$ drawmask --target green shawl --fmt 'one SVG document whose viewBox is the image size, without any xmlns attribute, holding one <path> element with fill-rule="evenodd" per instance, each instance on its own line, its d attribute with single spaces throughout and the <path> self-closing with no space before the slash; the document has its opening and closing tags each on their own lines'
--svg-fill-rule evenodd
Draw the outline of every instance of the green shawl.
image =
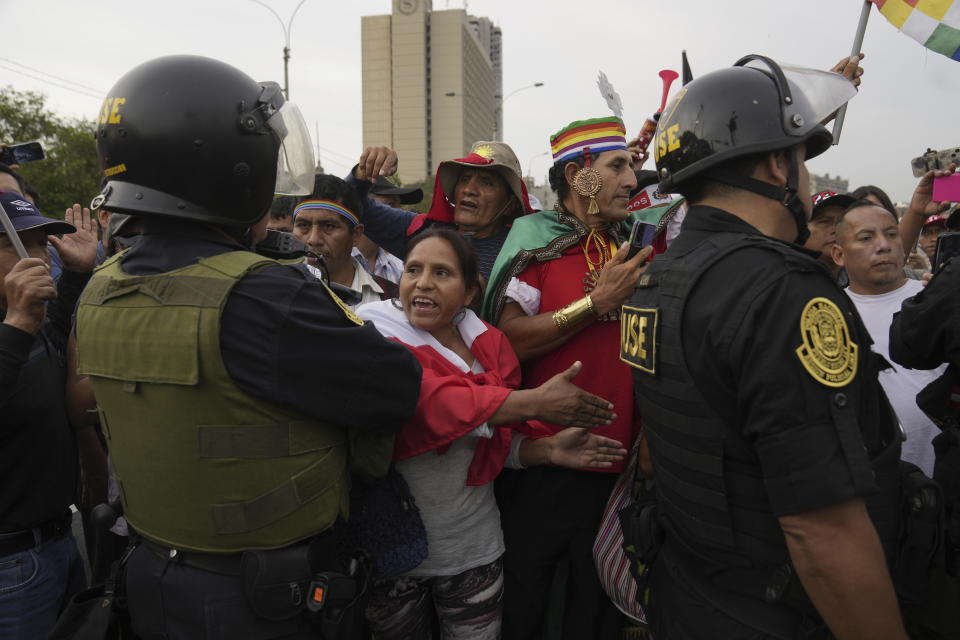
<svg viewBox="0 0 960 640">
<path fill-rule="evenodd" d="M 525 270 L 532 260 L 543 262 L 560 258 L 563 252 L 588 233 L 589 229 L 574 216 L 563 212 L 546 210 L 520 217 L 514 221 L 510 232 L 495 262 L 488 281 L 481 315 L 486 321 L 496 325 L 503 307 L 505 290 L 510 280 Z M 683 199 L 671 203 L 643 209 L 633 212 L 624 220 L 612 225 L 608 230 L 615 238 L 618 245 L 628 240 L 633 221 L 638 219 L 654 224 L 662 231 L 675 214 Z"/>
</svg>

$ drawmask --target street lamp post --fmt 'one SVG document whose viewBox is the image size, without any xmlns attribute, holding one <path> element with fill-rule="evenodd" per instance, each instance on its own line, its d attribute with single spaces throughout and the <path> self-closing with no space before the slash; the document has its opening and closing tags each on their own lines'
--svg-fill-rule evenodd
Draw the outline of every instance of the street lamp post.
<svg viewBox="0 0 960 640">
<path fill-rule="evenodd" d="M 526 175 L 532 177 L 532 164 L 535 159 L 541 157 L 545 155 L 550 155 L 552 151 L 546 151 L 541 153 L 536 154 L 529 159 L 528 164 L 528 170 Z"/>
<path fill-rule="evenodd" d="M 498 98 L 502 98 L 499 105 L 496 107 L 494 115 L 494 139 L 498 141 L 502 141 L 502 131 L 499 122 L 503 112 L 503 107 L 505 103 L 509 98 L 518 93 L 525 90 L 544 86 L 544 82 L 535 82 L 535 83 L 521 87 L 512 91 L 504 96 L 496 95 L 493 97 Z"/>
<path fill-rule="evenodd" d="M 283 49 L 284 71 L 284 93 L 287 100 L 290 98 L 288 76 L 288 65 L 290 57 L 290 30 L 294 19 L 297 13 L 306 0 L 300 0 L 290 17 L 289 21 L 285 25 L 279 14 L 272 8 L 261 0 L 251 0 L 251 1 L 264 7 L 270 11 L 279 21 L 283 32 L 285 45 Z"/>
</svg>

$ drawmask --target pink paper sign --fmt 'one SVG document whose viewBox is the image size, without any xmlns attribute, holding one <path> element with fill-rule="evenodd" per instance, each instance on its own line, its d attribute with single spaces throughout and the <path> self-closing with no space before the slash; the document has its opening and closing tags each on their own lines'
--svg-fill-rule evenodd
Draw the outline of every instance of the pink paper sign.
<svg viewBox="0 0 960 640">
<path fill-rule="evenodd" d="M 937 202 L 960 202 L 960 172 L 946 176 L 934 178 L 933 193 L 933 200 Z"/>
</svg>

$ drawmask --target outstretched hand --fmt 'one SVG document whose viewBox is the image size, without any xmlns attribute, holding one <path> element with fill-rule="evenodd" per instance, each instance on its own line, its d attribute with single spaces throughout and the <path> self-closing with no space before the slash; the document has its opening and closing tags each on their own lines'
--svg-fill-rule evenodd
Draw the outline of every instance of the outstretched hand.
<svg viewBox="0 0 960 640">
<path fill-rule="evenodd" d="M 612 411 L 613 405 L 601 398 L 582 390 L 572 382 L 582 368 L 582 364 L 578 361 L 565 371 L 554 376 L 538 388 L 539 399 L 536 417 L 554 424 L 574 427 L 587 428 L 610 424 L 616 416 Z"/>
<path fill-rule="evenodd" d="M 359 163 L 355 170 L 354 177 L 360 180 L 375 182 L 379 176 L 391 176 L 396 172 L 398 161 L 397 153 L 391 148 L 384 146 L 371 146 L 364 149 L 360 157 Z"/>
<path fill-rule="evenodd" d="M 551 436 L 552 445 L 549 456 L 550 465 L 572 468 L 608 468 L 621 461 L 626 457 L 627 451 L 619 441 L 594 434 L 587 430 L 579 428 L 567 428 Z"/>
<path fill-rule="evenodd" d="M 75 204 L 65 212 L 65 220 L 76 227 L 78 231 L 58 237 L 53 235 L 48 236 L 49 242 L 54 246 L 63 262 L 64 268 L 69 271 L 86 273 L 92 271 L 96 263 L 98 243 L 98 224 L 88 208 L 82 208 L 80 204 Z"/>
</svg>

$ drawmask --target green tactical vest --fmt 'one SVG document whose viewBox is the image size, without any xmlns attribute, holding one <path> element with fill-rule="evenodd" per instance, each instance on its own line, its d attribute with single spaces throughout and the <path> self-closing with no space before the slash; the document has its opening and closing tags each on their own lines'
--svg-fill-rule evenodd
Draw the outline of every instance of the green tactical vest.
<svg viewBox="0 0 960 640">
<path fill-rule="evenodd" d="M 233 552 L 284 547 L 330 528 L 340 513 L 347 517 L 350 483 L 348 452 L 355 438 L 343 429 L 326 426 L 293 411 L 243 393 L 231 380 L 220 355 L 220 316 L 231 288 L 247 273 L 278 263 L 250 252 L 238 251 L 212 257 L 178 270 L 154 276 L 125 275 L 116 257 L 101 266 L 80 298 L 78 317 L 79 374 L 90 376 L 122 495 L 125 517 L 142 536 L 169 547 L 207 552 Z M 371 474 L 382 475 L 387 467 L 393 443 L 375 439 L 373 456 L 369 438 L 360 458 L 383 466 Z"/>
</svg>

